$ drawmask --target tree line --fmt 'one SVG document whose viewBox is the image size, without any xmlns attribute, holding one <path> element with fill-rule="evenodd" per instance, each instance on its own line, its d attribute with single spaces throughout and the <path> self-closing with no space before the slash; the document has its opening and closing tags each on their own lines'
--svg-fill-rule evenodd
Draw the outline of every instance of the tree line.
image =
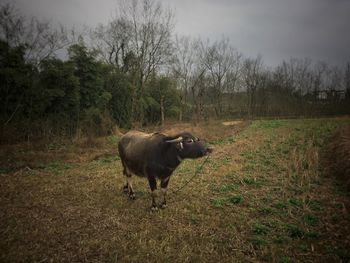
<svg viewBox="0 0 350 263">
<path fill-rule="evenodd" d="M 0 105 L 1 137 L 3 141 L 13 137 L 17 140 L 57 136 L 72 137 L 83 135 L 96 136 L 109 134 L 116 125 L 127 128 L 151 124 L 162 124 L 166 120 L 191 121 L 195 122 L 211 118 L 243 118 L 289 116 L 318 116 L 349 113 L 350 87 L 350 63 L 343 68 L 331 66 L 324 62 L 313 62 L 307 58 L 302 59 L 292 58 L 273 68 L 265 66 L 262 56 L 246 57 L 232 46 L 231 42 L 225 37 L 214 42 L 197 38 L 174 35 L 174 13 L 159 2 L 151 0 L 118 2 L 115 17 L 106 24 L 100 24 L 84 33 L 79 33 L 48 21 L 25 17 L 19 13 L 13 5 L 5 4 L 0 7 Z"/>
</svg>

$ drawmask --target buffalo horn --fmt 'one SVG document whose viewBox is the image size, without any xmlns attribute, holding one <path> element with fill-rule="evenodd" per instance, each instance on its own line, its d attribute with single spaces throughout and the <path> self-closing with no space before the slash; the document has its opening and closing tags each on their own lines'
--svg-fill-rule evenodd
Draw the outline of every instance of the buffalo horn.
<svg viewBox="0 0 350 263">
<path fill-rule="evenodd" d="M 183 138 L 180 136 L 180 137 L 170 140 L 165 141 L 168 143 L 175 143 L 182 142 Z"/>
</svg>

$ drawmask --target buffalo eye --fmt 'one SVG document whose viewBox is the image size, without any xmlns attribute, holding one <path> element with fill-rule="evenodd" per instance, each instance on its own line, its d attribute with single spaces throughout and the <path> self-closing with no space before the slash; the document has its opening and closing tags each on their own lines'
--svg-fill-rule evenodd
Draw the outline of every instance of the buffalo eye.
<svg viewBox="0 0 350 263">
<path fill-rule="evenodd" d="M 186 141 L 186 143 L 193 143 L 195 141 L 191 138 L 187 138 Z"/>
</svg>

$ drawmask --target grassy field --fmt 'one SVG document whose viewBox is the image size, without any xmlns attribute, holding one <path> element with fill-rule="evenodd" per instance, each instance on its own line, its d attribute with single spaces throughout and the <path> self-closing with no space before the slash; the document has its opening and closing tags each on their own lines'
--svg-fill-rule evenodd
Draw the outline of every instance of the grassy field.
<svg viewBox="0 0 350 263">
<path fill-rule="evenodd" d="M 322 162 L 328 139 L 338 126 L 350 123 L 350 119 L 340 119 L 274 120 L 247 122 L 208 123 L 194 127 L 183 124 L 165 128 L 173 131 L 185 129 L 192 131 L 213 146 L 215 150 L 197 176 L 181 191 L 175 194 L 169 193 L 169 204 L 167 209 L 154 213 L 150 211 L 150 199 L 147 181 L 136 177 L 134 185 L 137 199 L 131 202 L 122 192 L 123 180 L 120 161 L 115 152 L 118 137 L 107 138 L 107 143 L 96 146 L 98 154 L 89 148 L 81 148 L 65 155 L 52 154 L 50 147 L 39 152 L 22 149 L 12 158 L 8 152 L 2 152 L 0 184 L 0 262 L 281 262 L 350 262 L 350 198 L 341 183 L 325 172 Z M 170 192 L 184 185 L 202 163 L 201 159 L 184 161 L 170 180 Z"/>
</svg>

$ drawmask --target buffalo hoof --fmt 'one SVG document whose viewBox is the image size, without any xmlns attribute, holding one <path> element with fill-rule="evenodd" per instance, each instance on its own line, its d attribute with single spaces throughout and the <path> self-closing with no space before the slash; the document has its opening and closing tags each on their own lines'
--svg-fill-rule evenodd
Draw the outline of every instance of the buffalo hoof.
<svg viewBox="0 0 350 263">
<path fill-rule="evenodd" d="M 162 203 L 159 207 L 162 209 L 164 209 L 168 206 L 167 205 L 166 203 Z"/>
<path fill-rule="evenodd" d="M 152 205 L 151 210 L 153 212 L 157 212 L 158 211 L 158 207 L 154 205 Z"/>
<path fill-rule="evenodd" d="M 135 194 L 133 193 L 129 193 L 128 196 L 130 200 L 135 200 L 136 198 Z"/>
<path fill-rule="evenodd" d="M 128 186 L 127 185 L 123 186 L 123 189 L 122 189 L 125 194 L 128 193 Z"/>
</svg>

